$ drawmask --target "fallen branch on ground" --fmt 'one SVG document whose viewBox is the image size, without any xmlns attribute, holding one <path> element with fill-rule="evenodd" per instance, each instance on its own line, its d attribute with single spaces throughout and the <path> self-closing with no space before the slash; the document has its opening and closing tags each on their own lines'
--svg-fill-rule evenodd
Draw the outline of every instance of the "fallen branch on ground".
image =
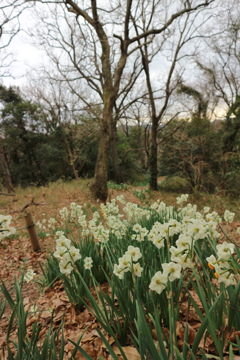
<svg viewBox="0 0 240 360">
<path fill-rule="evenodd" d="M 12 194 L 4 193 L 0 193 L 0 195 L 11 196 L 16 196 L 16 194 Z"/>
</svg>

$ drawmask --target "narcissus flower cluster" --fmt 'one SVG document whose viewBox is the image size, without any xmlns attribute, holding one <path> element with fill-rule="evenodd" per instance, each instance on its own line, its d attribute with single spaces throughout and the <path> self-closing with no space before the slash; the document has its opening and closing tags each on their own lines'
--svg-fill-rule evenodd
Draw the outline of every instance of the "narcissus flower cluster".
<svg viewBox="0 0 240 360">
<path fill-rule="evenodd" d="M 12 217 L 9 215 L 3 216 L 5 215 L 0 215 L 0 243 L 2 239 L 9 236 L 13 234 L 15 234 L 16 230 L 15 228 L 10 226 L 11 225 Z"/>
<path fill-rule="evenodd" d="M 36 274 L 32 269 L 28 269 L 26 273 L 24 274 L 23 281 L 28 283 L 29 282 L 33 279 Z"/>
<path fill-rule="evenodd" d="M 152 277 L 151 282 L 149 286 L 150 289 L 158 293 L 159 294 L 167 287 L 168 281 L 171 282 L 181 277 L 181 268 L 182 270 L 181 264 L 173 263 L 175 262 L 172 262 L 168 263 L 163 263 L 162 265 L 163 271 L 159 271 Z"/>
<path fill-rule="evenodd" d="M 214 274 L 215 276 L 218 280 L 218 282 L 223 282 L 226 286 L 233 285 L 235 284 L 234 269 L 232 259 L 232 255 L 234 254 L 235 250 L 234 244 L 224 242 L 222 243 L 217 245 L 216 248 L 216 256 L 212 255 L 206 258 L 208 265 L 210 269 L 214 270 Z"/>
<path fill-rule="evenodd" d="M 100 211 L 93 212 L 92 217 L 89 221 L 84 213 L 83 208 L 75 203 L 71 203 L 70 208 L 63 208 L 60 212 L 61 219 L 78 225 L 82 237 L 92 238 L 98 246 L 100 256 L 106 246 L 111 252 L 111 241 L 112 237 L 121 243 L 122 239 L 128 239 L 129 245 L 125 253 L 117 259 L 117 263 L 113 264 L 113 274 L 120 279 L 124 279 L 127 272 L 131 272 L 134 278 L 141 277 L 144 269 L 144 263 L 142 249 L 150 242 L 155 250 L 168 249 L 169 253 L 168 258 L 169 262 L 159 263 L 159 269 L 155 268 L 150 276 L 149 288 L 159 294 L 169 286 L 167 285 L 183 276 L 185 271 L 192 270 L 199 262 L 197 249 L 203 241 L 210 241 L 216 253 L 205 260 L 214 272 L 213 277 L 227 286 L 236 283 L 233 266 L 234 245 L 226 242 L 216 245 L 216 241 L 220 237 L 219 226 L 222 220 L 217 212 L 210 212 L 210 207 L 204 207 L 202 212 L 198 211 L 197 206 L 190 203 L 184 204 L 188 199 L 188 194 L 184 194 L 177 198 L 178 209 L 159 200 L 154 203 L 148 208 L 144 208 L 137 204 L 126 202 L 122 196 L 100 206 Z M 60 261 L 59 265 L 62 273 L 71 273 L 74 267 L 74 263 L 81 258 L 81 254 L 62 233 L 57 232 L 58 238 L 56 242 L 57 248 L 54 254 Z M 89 271 L 94 265 L 92 257 L 85 257 L 83 267 Z M 226 209 L 223 219 L 228 223 L 232 222 L 235 214 Z M 155 218 L 155 221 L 148 221 Z"/>
<path fill-rule="evenodd" d="M 61 273 L 66 274 L 70 274 L 73 269 L 74 263 L 82 257 L 79 249 L 73 246 L 71 240 L 65 237 L 65 235 L 61 234 L 59 238 L 56 241 L 56 250 L 53 255 L 59 260 L 59 266 Z"/>
<path fill-rule="evenodd" d="M 131 271 L 135 276 L 140 277 L 142 273 L 143 269 L 138 261 L 142 256 L 140 249 L 138 247 L 134 247 L 130 245 L 124 255 L 118 259 L 118 264 L 114 264 L 114 267 L 113 272 L 118 278 L 123 279 L 124 277 L 124 273 Z"/>
</svg>

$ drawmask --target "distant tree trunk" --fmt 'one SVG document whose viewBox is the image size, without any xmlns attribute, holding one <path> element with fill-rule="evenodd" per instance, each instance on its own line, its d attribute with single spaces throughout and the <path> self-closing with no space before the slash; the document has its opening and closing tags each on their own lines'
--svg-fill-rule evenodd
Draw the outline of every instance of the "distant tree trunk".
<svg viewBox="0 0 240 360">
<path fill-rule="evenodd" d="M 74 176 L 77 181 L 78 178 L 78 173 L 76 169 L 74 160 L 74 156 L 70 148 L 68 148 L 68 151 L 70 163 Z"/>
<path fill-rule="evenodd" d="M 2 140 L 1 136 L 0 139 L 0 159 L 1 167 L 3 172 L 3 176 L 5 181 L 5 183 L 8 193 L 10 193 L 14 192 L 14 189 L 12 184 L 11 177 L 9 170 L 8 163 L 7 163 L 4 151 Z"/>
<path fill-rule="evenodd" d="M 117 138 L 116 125 L 114 124 L 112 124 L 112 157 L 114 173 L 114 179 L 118 185 L 122 183 L 122 179 L 120 167 L 119 162 L 117 144 Z"/>
<path fill-rule="evenodd" d="M 150 176 L 150 180 L 149 185 L 150 185 L 150 189 L 156 191 L 158 190 L 157 178 L 158 174 L 157 157 L 157 135 L 158 123 L 157 119 L 152 118 L 151 138 L 150 156 L 149 161 Z"/>
</svg>

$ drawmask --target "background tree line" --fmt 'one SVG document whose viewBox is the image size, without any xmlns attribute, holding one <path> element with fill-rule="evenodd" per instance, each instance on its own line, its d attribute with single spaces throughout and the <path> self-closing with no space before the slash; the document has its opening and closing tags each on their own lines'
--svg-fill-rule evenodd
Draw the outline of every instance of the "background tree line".
<svg viewBox="0 0 240 360">
<path fill-rule="evenodd" d="M 0 86 L 0 101 L 2 105 L 1 116 L 1 140 L 0 144 L 1 158 L 1 176 L 3 184 L 7 186 L 9 192 L 13 191 L 14 186 L 45 185 L 59 179 L 68 180 L 80 177 L 93 177 L 100 137 L 99 124 L 96 118 L 91 117 L 87 112 L 72 111 L 71 121 L 56 119 L 56 113 L 38 103 L 25 99 L 17 88 Z M 198 103 L 191 119 L 177 119 L 162 127 L 158 134 L 159 149 L 158 154 L 158 176 L 166 176 L 170 178 L 161 185 L 165 190 L 180 191 L 204 191 L 213 192 L 217 190 L 223 190 L 234 195 L 239 195 L 240 183 L 240 155 L 239 151 L 240 133 L 240 105 L 239 98 L 230 111 L 225 121 L 211 121 L 207 118 L 201 94 L 190 87 L 183 86 L 178 90 L 198 99 Z M 143 182 L 147 183 L 150 179 L 149 173 L 151 134 L 151 126 L 136 119 L 135 123 L 132 121 L 117 127 L 117 150 L 122 182 L 126 183 Z M 109 180 L 116 181 L 113 162 L 115 156 L 109 155 Z"/>
</svg>

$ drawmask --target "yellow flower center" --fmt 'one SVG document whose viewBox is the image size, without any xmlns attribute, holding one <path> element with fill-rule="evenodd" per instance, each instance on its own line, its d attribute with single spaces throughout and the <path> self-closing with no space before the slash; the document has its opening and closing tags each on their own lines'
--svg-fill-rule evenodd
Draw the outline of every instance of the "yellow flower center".
<svg viewBox="0 0 240 360">
<path fill-rule="evenodd" d="M 211 269 L 214 269 L 214 266 L 212 264 L 208 263 L 208 267 Z"/>
</svg>

